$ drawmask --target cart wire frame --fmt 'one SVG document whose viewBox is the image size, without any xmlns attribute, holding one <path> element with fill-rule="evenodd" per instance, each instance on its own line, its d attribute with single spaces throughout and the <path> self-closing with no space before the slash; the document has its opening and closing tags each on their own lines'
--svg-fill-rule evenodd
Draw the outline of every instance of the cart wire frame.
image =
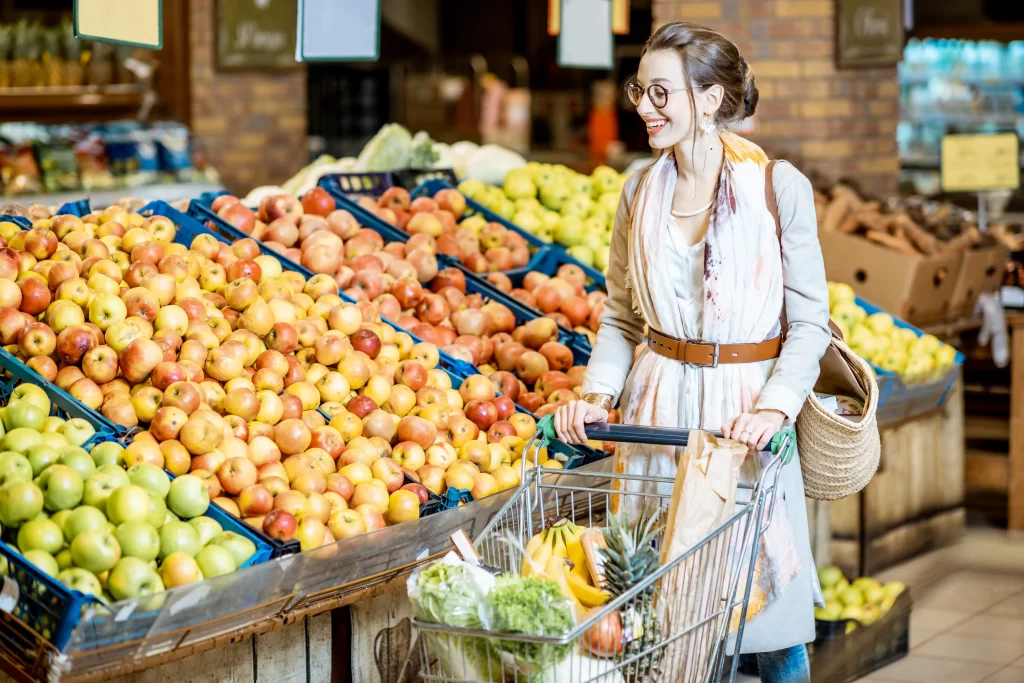
<svg viewBox="0 0 1024 683">
<path fill-rule="evenodd" d="M 503 681 L 568 683 L 673 680 L 688 683 L 734 681 L 740 657 L 726 655 L 739 652 L 748 610 L 760 538 L 771 523 L 784 456 L 794 442 L 791 432 L 785 434 L 754 484 L 739 483 L 735 513 L 703 539 L 615 599 L 589 611 L 572 631 L 559 636 L 502 634 L 482 629 L 463 628 L 412 620 L 420 635 L 422 679 L 439 683 Z M 674 482 L 673 478 L 597 472 L 548 470 L 531 468 L 518 493 L 506 503 L 473 543 L 483 565 L 519 575 L 522 549 L 543 526 L 564 516 L 580 526 L 603 527 L 616 496 L 620 505 L 626 497 L 658 501 L 664 522 Z M 632 643 L 627 643 L 614 660 L 577 657 L 574 653 L 586 654 L 586 633 L 614 612 L 620 613 L 623 635 L 631 631 Z M 527 667 L 501 649 L 547 654 Z M 624 490 L 628 481 L 649 485 L 645 491 Z M 623 441 L 651 441 L 648 434 L 624 436 Z M 654 545 L 661 549 L 664 524 Z M 675 445 L 685 445 L 685 437 L 672 439 Z M 488 656 L 484 643 L 497 657 Z M 462 659 L 453 662 L 453 652 Z"/>
</svg>

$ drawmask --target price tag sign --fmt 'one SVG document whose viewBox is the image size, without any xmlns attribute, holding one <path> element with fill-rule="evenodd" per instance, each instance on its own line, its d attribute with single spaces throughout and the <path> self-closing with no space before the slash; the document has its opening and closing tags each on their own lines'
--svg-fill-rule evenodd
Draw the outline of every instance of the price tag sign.
<svg viewBox="0 0 1024 683">
<path fill-rule="evenodd" d="M 1015 190 L 1019 188 L 1021 179 L 1020 142 L 1018 136 L 1013 132 L 993 134 L 960 134 L 943 136 L 941 147 L 941 181 L 943 190 L 950 192 L 980 192 L 1000 190 Z"/>
<path fill-rule="evenodd" d="M 583 68 L 609 70 L 614 67 L 613 0 L 560 0 L 560 29 L 558 39 L 558 62 L 560 66 L 568 68 Z"/>
<path fill-rule="evenodd" d="M 297 61 L 316 62 L 369 62 L 378 61 L 380 52 L 381 0 L 299 0 L 296 57 Z"/>
<path fill-rule="evenodd" d="M 78 38 L 158 50 L 162 48 L 162 0 L 74 0 L 74 26 L 75 34 Z"/>
</svg>

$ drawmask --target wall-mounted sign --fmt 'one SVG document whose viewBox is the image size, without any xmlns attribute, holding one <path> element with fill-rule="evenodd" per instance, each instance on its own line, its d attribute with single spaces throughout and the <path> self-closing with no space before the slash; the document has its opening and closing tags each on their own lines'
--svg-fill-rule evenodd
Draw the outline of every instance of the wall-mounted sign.
<svg viewBox="0 0 1024 683">
<path fill-rule="evenodd" d="M 162 0 L 74 0 L 74 30 L 77 37 L 84 39 L 162 50 Z"/>
<path fill-rule="evenodd" d="M 287 68 L 296 66 L 296 28 L 298 12 L 298 0 L 216 0 L 216 64 L 219 69 L 252 69 Z"/>
<path fill-rule="evenodd" d="M 614 65 L 614 35 L 612 29 L 612 0 L 560 0 L 561 5 L 560 14 L 561 19 L 557 45 L 558 64 L 563 67 L 610 70 Z"/>
<path fill-rule="evenodd" d="M 836 61 L 839 68 L 848 67 L 895 65 L 902 58 L 904 43 L 904 16 L 902 0 L 836 0 Z"/>
<path fill-rule="evenodd" d="M 298 9 L 299 13 L 296 60 L 317 62 L 375 61 L 379 59 L 380 46 L 381 0 L 299 0 Z"/>
<path fill-rule="evenodd" d="M 1016 133 L 948 135 L 943 137 L 941 145 L 941 182 L 943 190 L 949 192 L 980 192 L 1002 190 L 1015 190 L 1020 187 L 1021 179 L 1020 141 Z"/>
</svg>

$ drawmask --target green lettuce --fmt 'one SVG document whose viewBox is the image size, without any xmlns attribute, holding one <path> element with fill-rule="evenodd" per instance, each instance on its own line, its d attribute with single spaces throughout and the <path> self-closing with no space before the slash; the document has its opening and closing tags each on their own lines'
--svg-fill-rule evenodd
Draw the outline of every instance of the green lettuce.
<svg viewBox="0 0 1024 683">
<path fill-rule="evenodd" d="M 553 581 L 547 579 L 504 575 L 498 579 L 495 587 L 488 595 L 487 602 L 491 630 L 507 634 L 519 634 L 558 637 L 568 633 L 576 626 L 572 608 Z M 501 639 L 494 644 L 504 654 L 514 658 L 516 667 L 524 674 L 531 675 L 552 667 L 566 657 L 572 650 L 573 644 L 557 645 Z"/>
</svg>

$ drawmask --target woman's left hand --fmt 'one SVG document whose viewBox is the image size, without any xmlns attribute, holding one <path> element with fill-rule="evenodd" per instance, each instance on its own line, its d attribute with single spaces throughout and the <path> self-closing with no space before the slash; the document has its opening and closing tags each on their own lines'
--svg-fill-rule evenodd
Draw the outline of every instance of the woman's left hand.
<svg viewBox="0 0 1024 683">
<path fill-rule="evenodd" d="M 744 443 L 749 447 L 759 450 L 764 450 L 770 442 L 773 436 L 780 431 L 785 421 L 785 416 L 782 412 L 775 410 L 761 410 L 749 413 L 743 413 L 726 422 L 722 429 L 724 436 Z"/>
</svg>

